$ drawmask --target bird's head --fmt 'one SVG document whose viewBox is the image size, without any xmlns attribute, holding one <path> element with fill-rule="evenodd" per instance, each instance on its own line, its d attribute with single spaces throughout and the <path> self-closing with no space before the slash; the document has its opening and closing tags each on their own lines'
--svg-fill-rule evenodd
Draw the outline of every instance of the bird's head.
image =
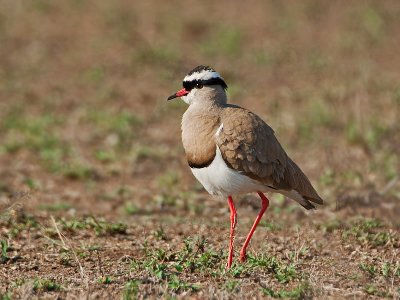
<svg viewBox="0 0 400 300">
<path fill-rule="evenodd" d="M 201 100 L 210 99 L 217 101 L 226 102 L 226 95 L 225 90 L 227 89 L 227 85 L 224 80 L 220 75 L 220 74 L 210 67 L 201 65 L 195 68 L 188 73 L 183 80 L 183 88 L 174 94 L 169 96 L 167 100 L 171 100 L 175 98 L 180 97 L 189 105 Z"/>
</svg>

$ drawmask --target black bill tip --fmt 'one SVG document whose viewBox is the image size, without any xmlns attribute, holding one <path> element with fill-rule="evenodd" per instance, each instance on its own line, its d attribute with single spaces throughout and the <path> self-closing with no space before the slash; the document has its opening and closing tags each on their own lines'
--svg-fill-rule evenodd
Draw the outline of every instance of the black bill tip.
<svg viewBox="0 0 400 300">
<path fill-rule="evenodd" d="M 167 101 L 171 100 L 178 97 L 176 94 L 174 94 L 170 96 L 167 98 Z"/>
</svg>

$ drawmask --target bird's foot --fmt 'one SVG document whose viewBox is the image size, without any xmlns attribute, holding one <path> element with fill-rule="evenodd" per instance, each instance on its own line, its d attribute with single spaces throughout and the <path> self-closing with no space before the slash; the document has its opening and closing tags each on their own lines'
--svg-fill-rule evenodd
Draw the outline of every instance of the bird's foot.
<svg viewBox="0 0 400 300">
<path fill-rule="evenodd" d="M 231 267 L 232 262 L 229 262 L 229 260 L 226 264 L 226 269 L 230 269 Z"/>
<path fill-rule="evenodd" d="M 242 261 L 242 263 L 246 261 L 247 257 L 246 251 L 242 249 L 240 252 L 240 256 L 239 259 L 241 263 Z"/>
</svg>

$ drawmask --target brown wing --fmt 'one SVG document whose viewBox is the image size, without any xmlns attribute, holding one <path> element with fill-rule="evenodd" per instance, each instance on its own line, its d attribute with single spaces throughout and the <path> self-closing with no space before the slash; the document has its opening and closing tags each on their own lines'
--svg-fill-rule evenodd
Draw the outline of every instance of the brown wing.
<svg viewBox="0 0 400 300">
<path fill-rule="evenodd" d="M 216 138 L 223 157 L 227 164 L 232 168 L 275 189 L 291 192 L 293 190 L 297 192 L 302 197 L 301 201 L 293 198 L 306 208 L 315 208 L 309 201 L 311 201 L 322 205 L 323 201 L 312 186 L 309 180 L 301 170 L 287 155 L 275 136 L 273 129 L 266 124 L 263 120 L 253 113 L 242 108 L 232 106 L 224 109 L 221 115 L 221 121 L 223 126 Z"/>
</svg>

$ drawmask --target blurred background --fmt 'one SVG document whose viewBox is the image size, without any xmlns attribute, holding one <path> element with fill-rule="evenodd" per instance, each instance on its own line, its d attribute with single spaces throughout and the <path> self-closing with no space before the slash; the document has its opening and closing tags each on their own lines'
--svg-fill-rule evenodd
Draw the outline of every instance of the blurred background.
<svg viewBox="0 0 400 300">
<path fill-rule="evenodd" d="M 6 215 L 12 208 L 46 222 L 50 214 L 67 219 L 90 215 L 123 221 L 146 229 L 161 224 L 188 222 L 173 217 L 195 215 L 190 222 L 208 223 L 211 217 L 228 233 L 228 207 L 207 195 L 191 174 L 186 162 L 180 138 L 180 119 L 187 106 L 180 100 L 167 103 L 165 98 L 181 87 L 181 81 L 188 71 L 200 64 L 212 66 L 226 79 L 230 101 L 256 112 L 271 126 L 290 156 L 300 165 L 326 201 L 326 205 L 313 220 L 318 223 L 329 217 L 340 219 L 362 215 L 381 219 L 399 224 L 400 116 L 400 5 L 399 1 L 235 1 L 97 1 L 2 0 L 0 4 L 0 207 Z M 304 219 L 304 210 L 289 201 L 273 195 L 273 201 L 277 211 L 295 212 L 295 217 L 286 221 L 289 227 Z M 258 208 L 258 201 L 249 196 L 242 199 L 242 213 L 250 223 Z"/>
<path fill-rule="evenodd" d="M 278 137 L 289 153 L 313 180 L 330 207 L 350 198 L 354 202 L 359 194 L 381 193 L 392 182 L 394 186 L 386 191 L 396 199 L 400 196 L 396 180 L 399 171 L 400 127 L 400 55 L 400 4 L 396 1 L 358 1 L 352 2 L 290 1 L 284 4 L 279 1 L 222 2 L 208 1 L 176 1 L 160 5 L 155 2 L 107 1 L 35 1 L 2 1 L 0 13 L 0 138 L 1 190 L 3 194 L 32 190 L 40 194 L 31 201 L 68 201 L 74 194 L 81 206 L 95 197 L 106 197 L 111 191 L 126 188 L 150 200 L 153 195 L 176 184 L 175 192 L 191 189 L 195 182 L 186 165 L 180 139 L 180 118 L 187 106 L 181 101 L 166 103 L 165 98 L 178 89 L 185 74 L 199 64 L 211 65 L 227 79 L 230 101 L 255 111 L 274 128 Z"/>
</svg>

